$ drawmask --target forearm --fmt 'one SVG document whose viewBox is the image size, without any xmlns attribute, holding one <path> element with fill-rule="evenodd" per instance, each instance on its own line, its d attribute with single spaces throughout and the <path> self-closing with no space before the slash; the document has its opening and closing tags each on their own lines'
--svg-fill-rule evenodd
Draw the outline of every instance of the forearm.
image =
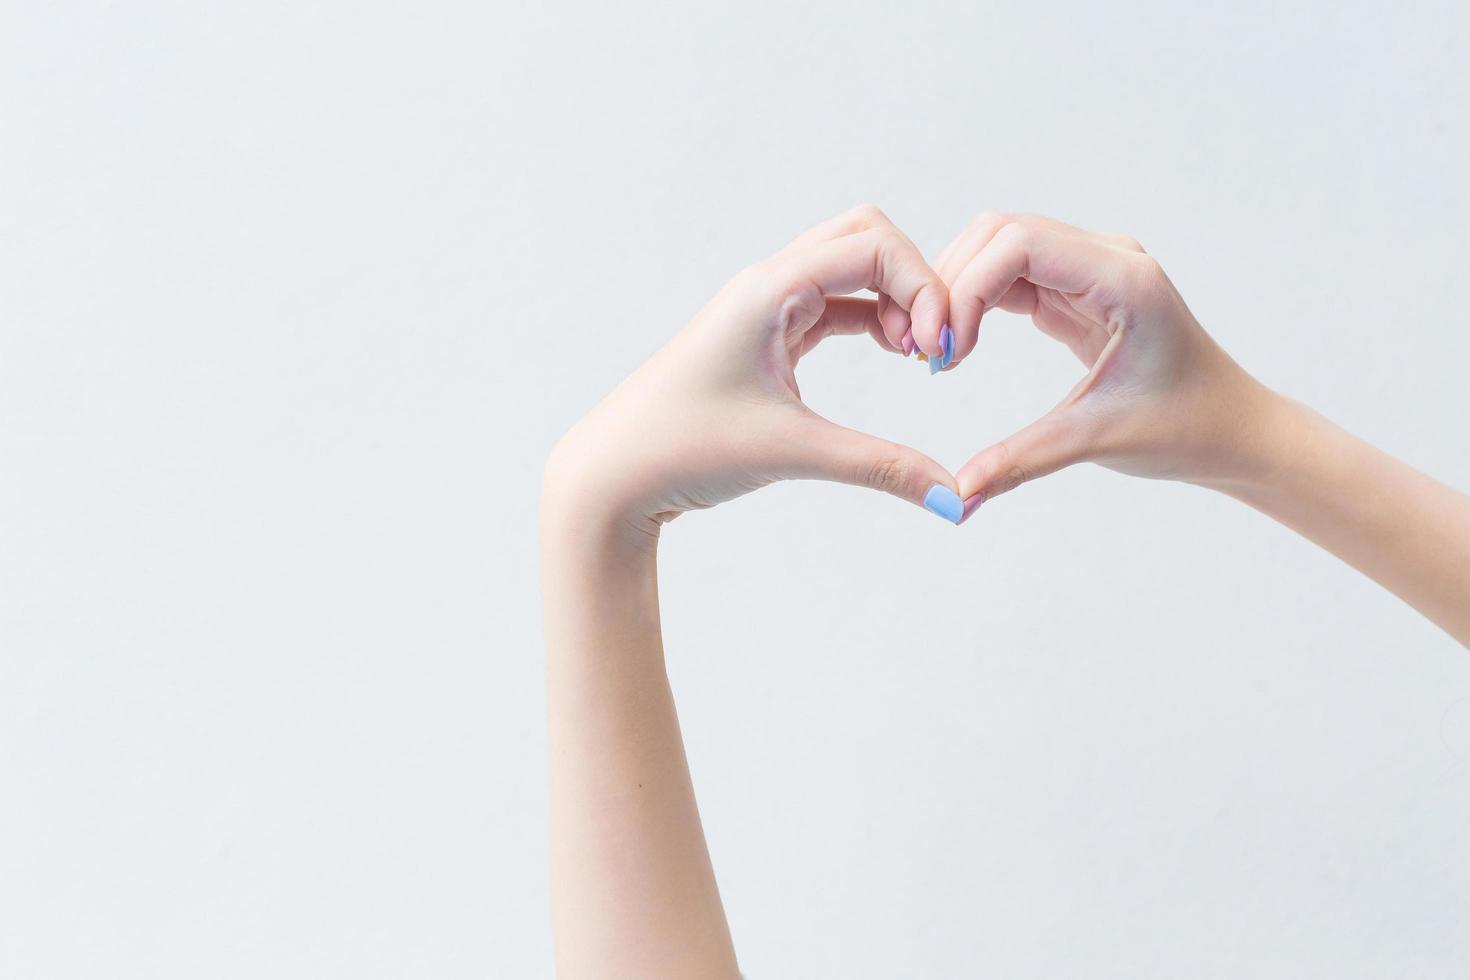
<svg viewBox="0 0 1470 980">
<path fill-rule="evenodd" d="M 701 828 L 663 658 L 657 596 L 655 540 L 581 507 L 549 485 L 542 506 L 542 566 L 549 710 L 551 886 L 558 971 L 564 977 L 736 977 L 734 955 Z"/>
<path fill-rule="evenodd" d="M 1302 534 L 1390 590 L 1464 644 L 1470 647 L 1470 498 L 1347 433 L 1302 404 L 1272 394 L 1263 412 L 1262 437 L 1252 449 L 1253 464 L 1236 479 L 1217 481 L 1215 486 Z"/>
<path fill-rule="evenodd" d="M 542 496 L 543 585 L 548 674 L 553 918 L 558 964 L 563 976 L 715 978 L 739 976 L 697 812 L 661 648 L 655 567 L 656 524 L 689 510 L 711 507 L 782 479 L 819 478 L 866 485 L 925 506 L 952 522 L 960 510 L 951 475 L 918 451 L 832 424 L 802 404 L 794 375 L 799 360 L 827 335 L 870 335 L 890 351 L 918 345 L 931 355 L 940 351 L 948 298 L 944 284 L 907 237 L 876 209 L 867 206 L 821 223 L 773 256 L 738 273 L 670 342 L 576 424 L 552 452 Z M 876 300 L 848 297 L 864 288 L 887 299 L 887 317 Z"/>
</svg>

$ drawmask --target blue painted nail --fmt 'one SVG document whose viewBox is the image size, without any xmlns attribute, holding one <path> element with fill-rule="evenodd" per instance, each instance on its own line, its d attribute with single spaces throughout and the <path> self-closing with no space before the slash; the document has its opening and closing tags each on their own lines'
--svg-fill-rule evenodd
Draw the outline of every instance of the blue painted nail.
<svg viewBox="0 0 1470 980">
<path fill-rule="evenodd" d="M 924 499 L 924 507 L 932 513 L 952 523 L 958 523 L 963 515 L 963 503 L 956 493 L 941 485 L 935 484 L 928 491 Z"/>
<path fill-rule="evenodd" d="M 953 362 L 954 356 L 954 339 L 952 330 L 948 324 L 944 324 L 941 329 L 939 339 L 941 352 L 938 356 L 929 358 L 928 364 L 931 375 L 939 372 Z"/>
</svg>

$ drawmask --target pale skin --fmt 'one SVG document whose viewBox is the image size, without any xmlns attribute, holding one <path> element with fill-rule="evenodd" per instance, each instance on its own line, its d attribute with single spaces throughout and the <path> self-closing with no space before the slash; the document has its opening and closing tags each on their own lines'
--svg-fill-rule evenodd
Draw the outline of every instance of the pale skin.
<svg viewBox="0 0 1470 980">
<path fill-rule="evenodd" d="M 1039 216 L 990 214 L 977 217 L 931 266 L 882 213 L 867 205 L 825 222 L 732 280 L 687 326 L 565 436 L 548 463 L 542 499 L 542 563 L 549 707 L 551 888 L 557 971 L 562 977 L 737 977 L 736 958 L 705 843 L 665 669 L 658 610 L 656 555 L 661 525 L 687 510 L 706 508 L 781 479 L 827 479 L 880 489 L 918 505 L 936 485 L 964 500 L 963 522 L 984 501 L 1077 462 L 1093 461 L 1127 474 L 1195 483 L 1240 499 L 1350 563 L 1470 647 L 1470 500 L 1255 381 L 1207 335 L 1159 266 L 1134 240 L 1074 228 Z M 953 475 L 919 451 L 835 426 L 801 404 L 794 373 L 798 360 L 828 335 L 867 334 L 888 351 L 942 355 L 941 326 L 952 329 L 955 371 L 974 352 L 983 315 L 996 308 L 1024 315 L 1075 353 L 1088 373 L 1047 416 L 973 457 Z M 847 296 L 867 288 L 877 299 Z"/>
</svg>

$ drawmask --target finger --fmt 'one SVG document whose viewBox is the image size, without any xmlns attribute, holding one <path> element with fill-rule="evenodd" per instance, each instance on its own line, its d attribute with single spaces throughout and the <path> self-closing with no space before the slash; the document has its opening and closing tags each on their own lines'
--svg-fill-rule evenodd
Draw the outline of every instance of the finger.
<svg viewBox="0 0 1470 980">
<path fill-rule="evenodd" d="M 1024 279 L 1017 279 L 996 304 L 996 307 L 1006 311 L 1030 316 L 1036 313 L 1039 299 L 1036 286 Z M 980 318 L 972 320 L 966 319 L 954 333 L 955 357 L 945 369 L 962 360 L 974 351 L 978 343 L 978 333 L 985 312 L 982 308 Z"/>
<path fill-rule="evenodd" d="M 880 294 L 876 305 L 881 328 L 885 331 L 885 347 L 887 331 L 900 333 L 901 341 L 900 351 L 907 357 L 912 348 L 905 350 L 902 346 L 904 339 L 911 341 L 911 319 L 908 313 L 885 294 Z"/>
<path fill-rule="evenodd" d="M 780 254 L 786 257 L 820 243 L 874 229 L 889 229 L 912 247 L 912 241 L 899 230 L 882 210 L 871 204 L 862 204 L 820 223 L 796 238 Z M 875 285 L 863 287 L 878 293 L 880 322 L 884 325 L 882 344 L 886 349 L 901 350 L 907 357 L 916 348 L 912 331 L 912 321 L 909 311 L 878 290 Z M 896 336 L 900 339 L 896 345 L 891 338 Z M 917 254 L 918 250 L 915 245 L 912 250 Z"/>
<path fill-rule="evenodd" d="M 992 211 L 978 214 L 960 235 L 947 246 L 933 266 L 947 284 L 952 284 L 959 273 L 974 255 L 1006 224 L 1019 223 L 1097 242 L 1120 250 L 1143 254 L 1145 250 L 1137 240 L 1125 235 L 1097 232 L 1075 226 L 1047 216 L 1035 214 L 1013 214 Z"/>
<path fill-rule="evenodd" d="M 987 309 L 1001 305 L 1018 281 L 1066 293 L 1079 294 L 1091 292 L 1098 283 L 1117 274 L 1121 252 L 1100 242 L 1033 223 L 1017 221 L 1001 226 L 950 284 L 950 323 L 955 332 L 957 349 L 969 353 L 977 339 L 980 320 Z M 1024 290 L 1009 298 L 1013 305 L 1035 304 L 1034 289 L 1029 294 Z"/>
<path fill-rule="evenodd" d="M 799 235 L 787 245 L 783 252 L 798 251 L 824 241 L 852 234 L 875 227 L 894 227 L 892 222 L 882 210 L 873 204 L 863 203 L 821 222 Z"/>
<path fill-rule="evenodd" d="M 1090 433 L 1075 411 L 1064 408 L 1054 411 L 973 457 L 956 474 L 960 496 L 964 502 L 963 522 L 984 502 L 1028 482 L 1090 458 Z"/>
<path fill-rule="evenodd" d="M 963 509 L 954 477 L 934 460 L 912 448 L 837 425 L 813 413 L 801 416 L 790 428 L 783 443 L 788 454 L 783 463 L 784 477 L 800 479 L 820 479 L 879 490 L 918 505 L 952 523 L 959 523 Z"/>
<path fill-rule="evenodd" d="M 945 250 L 935 264 L 936 270 L 954 294 L 956 281 L 980 251 L 984 250 L 1001 230 L 1012 224 L 1018 224 L 1039 232 L 1050 232 L 1063 238 L 1073 238 L 1103 246 L 1116 252 L 1139 254 L 1145 251 L 1136 240 L 1128 236 L 1090 231 L 1043 215 L 985 212 L 977 216 Z M 968 309 L 950 323 L 955 333 L 956 355 L 953 362 L 958 362 L 972 352 L 978 340 L 979 324 L 986 310 L 980 309 L 978 316 Z M 1011 312 L 1032 314 L 1038 305 L 1034 285 L 1020 278 L 994 305 Z"/>
<path fill-rule="evenodd" d="M 824 311 L 816 323 L 802 335 L 797 359 L 809 353 L 828 336 L 849 335 L 868 333 L 883 348 L 897 352 L 885 336 L 879 314 L 880 302 L 857 297 L 826 297 Z"/>
<path fill-rule="evenodd" d="M 1013 219 L 1010 214 L 992 211 L 979 213 L 966 227 L 941 253 L 934 265 L 935 270 L 947 284 L 951 284 L 972 257 L 994 236 L 995 232 Z"/>
<path fill-rule="evenodd" d="M 1138 254 L 1147 254 L 1146 250 L 1138 240 L 1130 236 L 1110 233 L 1095 233 L 1099 239 L 1120 249 Z"/>
<path fill-rule="evenodd" d="M 977 253 L 983 249 L 1000 229 L 1015 219 L 1014 215 L 998 212 L 983 212 L 975 217 L 961 234 L 943 252 L 935 267 L 942 280 L 952 289 L 955 280 Z M 980 317 L 974 317 L 959 323 L 951 322 L 955 354 L 950 364 L 957 364 L 971 354 L 977 345 Z"/>
<path fill-rule="evenodd" d="M 997 303 L 997 307 L 1008 312 L 1029 315 L 1033 315 L 1036 311 L 1038 303 L 1037 287 L 1024 279 L 1019 279 L 1011 286 Z"/>
<path fill-rule="evenodd" d="M 820 243 L 789 256 L 790 273 L 799 278 L 798 289 L 804 286 L 819 293 L 841 295 L 869 287 L 887 296 L 908 314 L 915 343 L 929 354 L 939 354 L 939 331 L 948 313 L 948 290 L 911 241 L 893 228 L 873 228 Z M 901 347 L 906 329 L 894 318 L 884 323 L 884 336 L 896 347 Z"/>
</svg>

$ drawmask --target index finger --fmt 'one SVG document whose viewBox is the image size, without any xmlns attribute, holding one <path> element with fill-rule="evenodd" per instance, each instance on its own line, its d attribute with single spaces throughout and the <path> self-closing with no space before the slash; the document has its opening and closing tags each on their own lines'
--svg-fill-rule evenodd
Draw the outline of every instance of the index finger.
<svg viewBox="0 0 1470 980">
<path fill-rule="evenodd" d="M 786 257 L 792 275 L 822 295 L 843 295 L 867 288 L 885 294 L 909 315 L 914 339 L 926 353 L 939 354 L 939 333 L 948 316 L 949 292 L 914 244 L 894 228 L 880 226 L 811 245 Z M 896 347 L 901 348 L 904 331 L 900 322 L 888 318 L 884 323 L 884 336 Z"/>
<path fill-rule="evenodd" d="M 1045 226 L 1017 221 L 1002 225 L 962 268 L 950 274 L 951 323 L 962 358 L 974 348 L 982 315 L 989 309 L 1009 303 L 1008 294 L 1021 283 L 1093 300 L 1099 299 L 1098 285 L 1114 281 L 1128 256 L 1137 257 L 1096 241 Z"/>
</svg>

